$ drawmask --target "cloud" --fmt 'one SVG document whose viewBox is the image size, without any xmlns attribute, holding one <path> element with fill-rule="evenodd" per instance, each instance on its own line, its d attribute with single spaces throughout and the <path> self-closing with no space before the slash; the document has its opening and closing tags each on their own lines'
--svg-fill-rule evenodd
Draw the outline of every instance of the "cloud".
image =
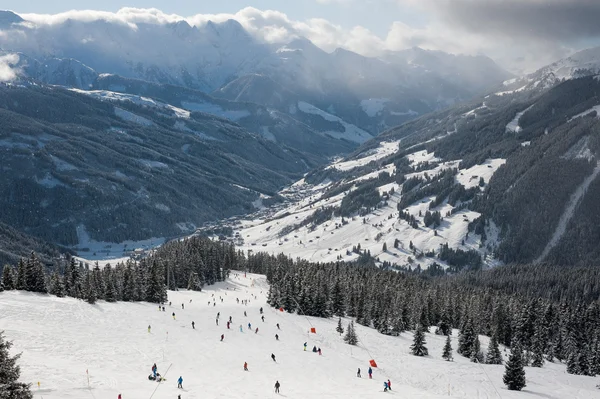
<svg viewBox="0 0 600 399">
<path fill-rule="evenodd" d="M 69 20 L 88 21 L 102 20 L 126 26 L 134 30 L 141 24 L 165 24 L 186 20 L 190 25 L 203 26 L 210 20 L 217 23 L 232 19 L 237 20 L 254 38 L 269 43 L 285 43 L 299 37 L 306 37 L 328 52 L 340 47 L 368 56 L 376 56 L 387 50 L 400 50 L 416 46 L 432 50 L 440 50 L 452 53 L 477 54 L 485 53 L 516 72 L 528 72 L 570 54 L 577 49 L 590 46 L 589 39 L 600 39 L 600 1 L 596 0 L 370 0 L 373 7 L 386 6 L 395 11 L 398 5 L 427 17 L 416 26 L 412 26 L 410 21 L 393 22 L 384 36 L 379 36 L 364 26 L 343 27 L 321 18 L 294 20 L 284 13 L 273 10 L 259 10 L 249 6 L 235 13 L 201 14 L 185 17 L 173 14 L 168 14 L 156 9 L 122 8 L 116 13 L 96 11 L 71 11 L 53 15 L 31 14 L 20 15 L 35 27 L 59 25 Z M 355 0 L 314 0 L 321 3 L 349 3 Z M 579 42 L 589 40 L 584 44 Z"/>
<path fill-rule="evenodd" d="M 0 56 L 0 82 L 8 82 L 12 81 L 17 78 L 20 72 L 16 65 L 19 61 L 19 56 L 16 54 L 8 54 Z"/>
</svg>

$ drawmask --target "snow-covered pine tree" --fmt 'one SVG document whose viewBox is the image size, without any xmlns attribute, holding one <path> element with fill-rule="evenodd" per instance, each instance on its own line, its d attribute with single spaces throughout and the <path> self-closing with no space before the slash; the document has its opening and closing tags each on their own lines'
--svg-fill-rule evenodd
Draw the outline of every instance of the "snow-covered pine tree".
<svg viewBox="0 0 600 399">
<path fill-rule="evenodd" d="M 511 349 L 511 354 L 507 363 L 506 363 L 504 376 L 503 377 L 503 383 L 507 386 L 509 390 L 516 390 L 520 391 L 524 387 L 526 386 L 526 380 L 521 348 L 517 344 Z"/>
<path fill-rule="evenodd" d="M 0 398 L 13 399 L 32 399 L 33 395 L 28 384 L 25 384 L 18 381 L 20 374 L 20 369 L 17 364 L 20 354 L 10 358 L 9 348 L 13 345 L 10 341 L 5 340 L 3 331 L 0 331 Z"/>
<path fill-rule="evenodd" d="M 482 363 L 484 362 L 484 356 L 481 350 L 480 341 L 478 336 L 476 336 L 475 339 L 473 347 L 471 353 L 470 360 L 471 362 Z"/>
<path fill-rule="evenodd" d="M 114 275 L 115 273 L 109 264 L 104 268 L 103 272 L 105 291 L 105 300 L 108 302 L 115 302 L 117 294 L 116 292 L 115 281 Z"/>
<path fill-rule="evenodd" d="M 473 320 L 469 317 L 466 321 L 462 329 L 459 334 L 459 343 L 457 351 L 460 354 L 465 357 L 470 358 L 475 344 L 475 340 L 477 336 L 474 331 Z"/>
<path fill-rule="evenodd" d="M 425 345 L 426 343 L 423 326 L 418 325 L 413 338 L 413 343 L 411 346 L 411 353 L 416 356 L 428 356 L 428 350 Z"/>
<path fill-rule="evenodd" d="M 340 317 L 344 317 L 345 313 L 345 300 L 343 292 L 340 284 L 338 280 L 336 280 L 332 291 L 332 309 L 334 315 Z"/>
<path fill-rule="evenodd" d="M 167 291 L 166 287 L 164 283 L 164 279 L 162 271 L 156 260 L 151 263 L 150 269 L 150 273 L 147 290 L 146 291 L 146 301 L 153 303 L 163 303 L 167 301 Z"/>
<path fill-rule="evenodd" d="M 342 327 L 341 318 L 338 318 L 338 323 L 336 329 L 336 333 L 337 331 L 340 335 L 340 337 L 343 333 L 344 332 L 344 328 Z"/>
<path fill-rule="evenodd" d="M 498 342 L 497 335 L 498 334 L 494 333 L 491 338 L 485 360 L 486 364 L 491 364 L 498 365 L 503 363 L 503 359 L 499 347 Z"/>
<path fill-rule="evenodd" d="M 125 269 L 123 273 L 123 301 L 129 302 L 135 300 L 135 289 L 134 274 L 131 263 L 127 262 Z"/>
<path fill-rule="evenodd" d="M 63 285 L 63 281 L 61 277 L 56 270 L 52 275 L 50 281 L 50 286 L 49 293 L 58 297 L 61 298 L 65 296 L 65 290 Z"/>
<path fill-rule="evenodd" d="M 344 340 L 345 342 L 351 345 L 355 345 L 358 343 L 358 339 L 354 328 L 354 323 L 355 322 L 351 321 L 348 326 L 346 330 L 346 335 L 345 333 Z"/>
<path fill-rule="evenodd" d="M 20 259 L 18 263 L 17 270 L 16 290 L 26 290 L 28 289 L 27 282 L 27 271 L 25 263 L 23 259 Z"/>
<path fill-rule="evenodd" d="M 445 310 L 442 314 L 440 322 L 438 327 L 435 332 L 438 335 L 445 335 L 447 336 L 452 334 L 452 329 L 446 312 Z"/>
<path fill-rule="evenodd" d="M 453 357 L 452 353 L 453 349 L 451 345 L 451 339 L 450 335 L 447 335 L 447 337 L 443 350 L 442 358 L 446 360 L 447 361 L 452 361 Z"/>
<path fill-rule="evenodd" d="M 92 272 L 88 271 L 86 274 L 84 288 L 85 297 L 86 301 L 90 304 L 95 304 L 97 299 L 96 287 L 93 281 Z"/>
<path fill-rule="evenodd" d="M 200 280 L 197 273 L 195 272 L 191 272 L 188 281 L 187 289 L 189 290 L 196 291 L 201 291 L 202 287 L 201 288 Z"/>
<path fill-rule="evenodd" d="M 2 279 L 2 283 L 5 290 L 11 290 L 15 289 L 16 282 L 14 280 L 13 270 L 11 266 L 9 265 L 5 265 L 3 270 Z"/>
<path fill-rule="evenodd" d="M 532 358 L 531 367 L 542 367 L 544 363 L 544 352 L 545 336 L 543 326 L 538 319 L 538 323 L 535 328 L 535 332 L 532 341 Z"/>
</svg>

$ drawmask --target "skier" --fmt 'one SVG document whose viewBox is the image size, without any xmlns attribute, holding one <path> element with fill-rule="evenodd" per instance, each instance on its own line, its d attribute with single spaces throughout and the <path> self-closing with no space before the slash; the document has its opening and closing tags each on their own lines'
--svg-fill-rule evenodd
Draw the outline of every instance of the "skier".
<svg viewBox="0 0 600 399">
<path fill-rule="evenodd" d="M 257 329 L 256 327 L 255 334 L 257 334 L 259 330 L 258 327 Z"/>
<path fill-rule="evenodd" d="M 279 393 L 280 383 L 277 381 L 276 380 L 275 387 L 275 393 Z"/>
<path fill-rule="evenodd" d="M 216 322 L 217 327 L 219 324 L 219 320 L 217 317 Z"/>
<path fill-rule="evenodd" d="M 173 320 L 176 320 L 174 311 L 172 314 Z"/>
<path fill-rule="evenodd" d="M 387 392 L 388 388 L 388 385 L 386 381 L 384 381 L 384 392 Z"/>
<path fill-rule="evenodd" d="M 264 322 L 264 315 L 261 317 L 263 322 Z"/>
<path fill-rule="evenodd" d="M 315 353 L 317 352 L 317 350 L 316 346 L 313 346 L 312 352 Z"/>
<path fill-rule="evenodd" d="M 165 312 L 166 311 L 164 306 L 162 306 L 162 311 Z"/>
<path fill-rule="evenodd" d="M 260 314 L 263 314 L 263 309 L 261 306 L 260 310 Z"/>
<path fill-rule="evenodd" d="M 279 340 L 279 338 L 278 334 L 275 334 L 276 341 L 277 340 Z"/>
<path fill-rule="evenodd" d="M 361 372 L 360 368 L 358 368 L 357 375 L 358 378 L 361 378 Z"/>
<path fill-rule="evenodd" d="M 248 371 L 248 365 L 246 361 L 244 364 L 244 371 Z"/>
<path fill-rule="evenodd" d="M 224 339 L 224 334 L 222 334 L 221 337 L 221 343 Z"/>
<path fill-rule="evenodd" d="M 192 328 L 195 329 L 195 323 L 193 320 L 192 322 L 191 325 L 192 323 Z"/>
<path fill-rule="evenodd" d="M 387 382 L 388 388 L 391 392 L 392 389 L 391 386 L 391 382 L 388 378 Z"/>
<path fill-rule="evenodd" d="M 181 304 L 182 307 L 182 311 L 184 308 L 184 304 L 182 302 L 182 306 Z"/>
<path fill-rule="evenodd" d="M 178 388 L 183 389 L 182 386 L 182 384 L 183 380 L 181 375 L 178 380 Z"/>
<path fill-rule="evenodd" d="M 148 325 L 148 333 L 151 333 L 151 327 L 152 326 Z"/>
<path fill-rule="evenodd" d="M 322 352 L 320 346 L 318 349 L 318 354 L 321 355 L 322 355 Z"/>
<path fill-rule="evenodd" d="M 241 324 L 239 327 L 240 332 L 243 332 L 243 328 Z"/>
<path fill-rule="evenodd" d="M 305 352 L 307 348 L 307 343 L 306 341 L 303 345 L 304 349 Z"/>
<path fill-rule="evenodd" d="M 280 326 L 278 322 L 276 325 L 278 330 L 280 330 Z"/>
<path fill-rule="evenodd" d="M 248 329 L 252 330 L 251 329 L 251 323 L 248 323 Z"/>
<path fill-rule="evenodd" d="M 171 304 L 173 303 L 169 302 L 169 306 L 173 305 Z"/>
<path fill-rule="evenodd" d="M 118 399 L 122 399 L 122 397 L 120 393 L 118 396 Z"/>
<path fill-rule="evenodd" d="M 370 379 L 372 379 L 372 372 L 373 372 L 371 367 L 370 366 L 368 370 L 369 378 Z"/>
<path fill-rule="evenodd" d="M 161 311 L 161 305 L 158 305 L 158 310 Z"/>
<path fill-rule="evenodd" d="M 232 316 L 230 316 L 229 321 L 230 322 L 232 322 Z"/>
<path fill-rule="evenodd" d="M 217 315 L 217 319 L 221 318 L 220 317 L 220 312 L 218 312 Z"/>
<path fill-rule="evenodd" d="M 230 329 L 230 322 L 227 322 L 227 329 Z"/>
<path fill-rule="evenodd" d="M 247 313 L 248 312 L 244 311 L 244 316 L 247 317 Z"/>
<path fill-rule="evenodd" d="M 276 359 L 274 354 L 271 354 L 271 357 L 274 362 L 276 362 Z"/>
</svg>

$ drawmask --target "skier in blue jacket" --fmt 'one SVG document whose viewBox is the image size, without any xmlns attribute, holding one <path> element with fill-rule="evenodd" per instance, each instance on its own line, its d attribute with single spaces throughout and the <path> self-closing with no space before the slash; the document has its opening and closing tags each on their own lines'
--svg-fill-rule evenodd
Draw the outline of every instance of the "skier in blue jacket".
<svg viewBox="0 0 600 399">
<path fill-rule="evenodd" d="M 182 384 L 183 380 L 181 375 L 178 380 L 178 388 L 182 389 Z"/>
<path fill-rule="evenodd" d="M 384 381 L 384 392 L 387 392 L 388 388 L 388 384 L 387 381 Z"/>
</svg>

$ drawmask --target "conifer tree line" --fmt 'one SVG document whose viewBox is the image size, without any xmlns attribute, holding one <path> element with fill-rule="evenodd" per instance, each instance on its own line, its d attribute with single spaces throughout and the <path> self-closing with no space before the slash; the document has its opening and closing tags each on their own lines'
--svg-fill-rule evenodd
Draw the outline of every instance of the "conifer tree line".
<svg viewBox="0 0 600 399">
<path fill-rule="evenodd" d="M 200 290 L 203 286 L 224 280 L 231 269 L 265 274 L 271 286 L 267 302 L 276 308 L 283 307 L 289 312 L 320 317 L 353 317 L 358 324 L 375 328 L 382 334 L 398 335 L 418 327 L 442 335 L 451 335 L 453 328 L 460 331 L 456 352 L 474 361 L 498 364 L 504 362 L 497 344 L 521 347 L 523 363 L 540 368 L 545 362 L 558 360 L 566 363 L 569 374 L 600 375 L 600 310 L 598 302 L 599 272 L 593 268 L 563 268 L 556 272 L 560 280 L 547 276 L 554 269 L 535 266 L 507 266 L 488 271 L 464 273 L 456 276 L 441 276 L 384 270 L 367 264 L 347 264 L 342 262 L 317 264 L 302 260 L 294 260 L 282 254 L 277 256 L 261 253 L 246 256 L 232 245 L 199 237 L 167 243 L 141 262 L 130 261 L 101 269 L 97 267 L 86 268 L 72 260 L 64 269 L 44 275 L 44 268 L 34 256 L 20 262 L 16 268 L 5 267 L 0 287 L 50 293 L 54 295 L 76 297 L 92 303 L 100 299 L 108 301 L 145 301 L 160 303 L 167 300 L 167 280 L 171 289 L 184 288 Z M 485 355 L 480 348 L 479 335 L 492 336 L 490 347 Z"/>
<path fill-rule="evenodd" d="M 316 264 L 300 260 L 296 261 L 281 256 L 264 258 L 260 272 L 265 273 L 271 285 L 267 302 L 276 308 L 283 307 L 289 312 L 320 317 L 353 317 L 359 324 L 377 329 L 381 334 L 398 335 L 409 330 L 417 330 L 413 353 L 421 356 L 427 353 L 422 332 L 430 329 L 441 335 L 450 335 L 453 328 L 459 330 L 457 353 L 478 363 L 501 364 L 506 360 L 502 358 L 499 343 L 508 347 L 518 347 L 522 352 L 522 365 L 541 367 L 548 361 L 560 361 L 566 363 L 568 373 L 593 376 L 600 374 L 600 307 L 598 301 L 587 303 L 580 298 L 586 295 L 584 291 L 579 299 L 557 301 L 532 297 L 509 290 L 493 289 L 482 284 L 483 279 L 477 279 L 477 273 L 431 278 L 409 273 L 401 273 L 365 266 L 361 267 L 342 263 Z M 491 336 L 488 352 L 483 354 L 478 335 Z M 587 281 L 586 287 L 594 285 L 597 281 Z M 566 282 L 562 289 L 573 289 Z M 558 297 L 569 297 L 563 293 Z M 516 269 L 508 269 L 512 274 Z"/>
<path fill-rule="evenodd" d="M 33 252 L 28 259 L 21 259 L 15 267 L 7 266 L 3 268 L 0 290 L 22 290 L 41 293 L 48 293 L 61 297 L 67 296 L 85 300 L 93 304 L 98 300 L 105 300 L 109 302 L 122 301 L 147 301 L 160 304 L 167 300 L 167 288 L 173 289 L 184 288 L 200 291 L 204 285 L 209 285 L 225 279 L 229 270 L 235 266 L 240 267 L 239 260 L 245 259 L 242 255 L 238 255 L 232 245 L 214 241 L 200 237 L 192 237 L 185 240 L 166 244 L 158 249 L 150 256 L 138 262 L 132 260 L 101 268 L 97 265 L 90 267 L 77 262 L 73 259 L 49 272 Z"/>
</svg>

